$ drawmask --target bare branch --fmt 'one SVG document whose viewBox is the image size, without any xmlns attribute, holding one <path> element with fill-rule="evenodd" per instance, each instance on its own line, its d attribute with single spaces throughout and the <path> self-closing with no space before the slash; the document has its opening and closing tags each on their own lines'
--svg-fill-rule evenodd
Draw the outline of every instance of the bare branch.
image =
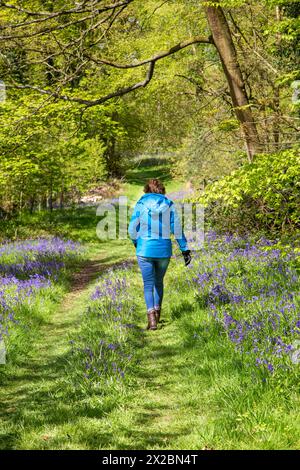
<svg viewBox="0 0 300 470">
<path fill-rule="evenodd" d="M 39 29 L 30 33 L 28 32 L 23 34 L 15 35 L 8 35 L 0 36 L 0 40 L 6 40 L 25 39 L 36 36 L 46 34 L 51 32 L 65 29 L 70 26 L 81 23 L 90 19 L 92 19 L 96 16 L 110 10 L 114 10 L 121 7 L 125 7 L 130 4 L 134 0 L 123 0 L 113 4 L 104 6 L 101 8 L 88 9 L 80 11 L 76 11 L 77 13 L 90 12 L 91 14 L 82 18 L 63 24 L 54 25 Z M 76 12 L 71 10 L 65 11 L 62 10 L 48 15 L 48 17 L 21 23 L 6 25 L 2 26 L 0 29 L 4 29 L 21 27 L 36 23 L 44 22 L 65 14 L 75 13 Z M 7 7 L 7 4 L 3 5 Z"/>
<path fill-rule="evenodd" d="M 74 102 L 85 105 L 86 107 L 90 107 L 102 104 L 107 101 L 113 98 L 117 97 L 122 96 L 137 89 L 141 87 L 145 87 L 150 81 L 152 79 L 155 65 L 155 62 L 151 62 L 145 79 L 141 82 L 135 84 L 118 90 L 114 92 L 95 100 L 89 100 L 73 97 L 66 95 L 62 95 L 57 92 L 53 92 L 49 90 L 42 89 L 38 87 L 29 85 L 7 85 L 8 88 L 23 89 L 30 89 L 38 92 L 41 94 L 45 94 L 58 99 L 66 101 Z"/>
<path fill-rule="evenodd" d="M 96 23 L 91 25 L 86 29 L 82 33 L 79 37 L 63 45 L 54 34 L 56 32 L 51 32 L 50 34 L 53 38 L 58 46 L 59 50 L 50 54 L 42 59 L 41 60 L 31 61 L 31 64 L 37 65 L 38 64 L 45 64 L 48 68 L 48 61 L 54 58 L 62 55 L 66 59 L 71 56 L 77 58 L 78 56 L 74 56 L 74 53 L 72 53 L 72 48 L 79 44 L 83 42 L 84 38 L 90 33 L 96 29 L 105 22 L 109 22 L 107 27 L 98 39 L 94 43 L 90 44 L 81 51 L 83 52 L 89 49 L 97 44 L 107 33 L 117 18 L 127 6 L 124 6 L 116 12 L 114 10 L 109 13 L 105 18 L 103 18 Z M 29 48 L 25 48 L 29 52 L 35 52 L 41 55 L 44 54 L 45 51 L 39 49 Z"/>
<path fill-rule="evenodd" d="M 158 53 L 150 58 L 135 63 L 129 64 L 119 64 L 109 60 L 105 59 L 96 59 L 91 56 L 87 56 L 90 60 L 98 65 L 106 65 L 117 68 L 122 69 L 136 68 L 161 59 L 166 57 L 176 52 L 193 44 L 200 43 L 204 43 L 213 44 L 210 38 L 200 36 L 196 36 L 181 42 L 167 50 Z"/>
<path fill-rule="evenodd" d="M 27 14 L 25 15 L 32 16 L 46 16 L 47 18 L 52 17 L 54 17 L 51 15 L 56 15 L 56 13 L 47 12 L 39 11 L 37 12 L 23 8 L 17 5 L 15 5 L 9 4 L 0 0 L 0 6 L 5 8 L 14 10 L 20 13 Z M 72 13 L 77 11 L 84 6 L 87 2 L 85 0 L 84 2 L 80 4 L 75 8 L 70 10 L 66 10 L 61 12 L 62 14 L 67 13 Z"/>
<path fill-rule="evenodd" d="M 89 100 L 60 94 L 59 91 L 46 90 L 35 86 L 27 85 L 20 85 L 16 84 L 7 86 L 11 88 L 22 89 L 30 89 L 36 91 L 41 94 L 45 94 L 53 97 L 54 98 L 66 101 L 74 102 L 85 105 L 86 107 L 90 107 L 102 104 L 107 101 L 113 98 L 122 96 L 141 87 L 145 87 L 151 80 L 153 76 L 155 64 L 158 60 L 175 53 L 180 50 L 192 44 L 199 43 L 211 43 L 211 39 L 197 36 L 184 41 L 183 41 L 167 50 L 156 54 L 151 59 L 147 59 L 137 64 L 130 64 L 124 65 L 116 64 L 112 65 L 113 63 L 107 64 L 114 66 L 119 65 L 119 68 L 129 68 L 141 66 L 146 64 L 150 64 L 146 76 L 145 80 L 124 88 L 115 91 L 95 100 Z M 99 63 L 104 64 L 101 61 Z"/>
</svg>

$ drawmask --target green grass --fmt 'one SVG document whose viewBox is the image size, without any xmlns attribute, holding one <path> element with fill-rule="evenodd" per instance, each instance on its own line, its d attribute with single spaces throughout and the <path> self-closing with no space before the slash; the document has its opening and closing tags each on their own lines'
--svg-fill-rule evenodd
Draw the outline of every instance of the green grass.
<svg viewBox="0 0 300 470">
<path fill-rule="evenodd" d="M 87 325 L 80 322 L 81 315 L 86 308 L 89 296 L 94 288 L 93 283 L 78 295 L 67 299 L 53 317 L 50 326 L 44 330 L 44 339 L 36 344 L 36 348 L 27 362 L 6 385 L 8 389 L 1 398 L 2 408 L 2 448 L 25 449 L 196 449 L 208 448 L 221 449 L 295 449 L 299 447 L 299 426 L 298 415 L 299 401 L 295 391 L 267 384 L 252 382 L 225 337 L 220 337 L 211 323 L 207 323 L 207 311 L 198 308 L 191 298 L 191 292 L 173 293 L 174 279 L 183 273 L 183 266 L 173 262 L 166 278 L 166 295 L 162 327 L 154 332 L 141 332 L 128 340 L 134 345 L 134 362 L 128 372 L 123 385 L 81 388 L 77 370 L 73 383 L 73 365 L 67 339 L 87 335 Z M 130 283 L 137 307 L 134 320 L 138 326 L 144 327 L 146 318 L 143 302 L 141 280 L 136 264 L 130 272 Z M 106 326 L 100 323 L 97 331 L 100 339 Z M 196 330 L 200 338 L 196 341 L 193 335 Z"/>
<path fill-rule="evenodd" d="M 97 281 L 98 269 L 106 276 L 107 269 L 122 261 L 135 258 L 131 242 L 127 240 L 99 242 L 96 237 L 94 208 L 54 214 L 56 218 L 50 227 L 45 222 L 45 231 L 50 234 L 63 231 L 83 241 L 87 248 L 85 264 L 81 269 L 93 266 L 92 273 L 77 289 L 69 292 L 60 304 L 56 303 L 49 318 L 40 326 L 38 335 L 21 363 L 11 367 L 11 373 L 7 375 L 0 391 L 0 449 L 7 449 L 231 449 L 299 449 L 299 398 L 293 380 L 265 381 L 254 380 L 242 359 L 208 313 L 207 308 L 198 301 L 191 286 L 187 283 L 188 271 L 183 265 L 181 258 L 173 260 L 167 273 L 163 314 L 160 328 L 153 332 L 145 331 L 146 317 L 142 289 L 142 281 L 136 262 L 128 271 L 116 270 L 114 276 L 125 276 L 129 283 L 127 303 L 120 313 L 123 318 L 135 323 L 139 329 L 126 332 L 116 329 L 111 319 L 89 316 L 86 312 Z M 91 345 L 96 348 L 98 340 L 104 337 L 109 341 L 120 341 L 133 355 L 132 361 L 126 365 L 124 381 L 109 380 L 109 373 L 98 386 L 95 377 L 90 382 L 84 378 L 85 370 L 81 353 L 73 354 L 69 339 L 75 339 L 81 345 Z M 146 166 L 130 171 L 124 190 L 132 202 L 137 199 L 145 178 L 163 175 L 169 192 L 179 189 L 184 184 L 171 181 L 168 170 L 162 173 L 162 165 Z M 28 224 L 28 231 L 39 226 L 38 215 L 36 221 Z M 130 304 L 135 308 L 129 313 Z"/>
</svg>

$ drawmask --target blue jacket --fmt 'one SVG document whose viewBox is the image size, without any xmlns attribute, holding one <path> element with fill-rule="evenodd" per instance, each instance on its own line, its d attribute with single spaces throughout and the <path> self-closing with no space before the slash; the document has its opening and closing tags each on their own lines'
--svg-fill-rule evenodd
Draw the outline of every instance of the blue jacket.
<svg viewBox="0 0 300 470">
<path fill-rule="evenodd" d="M 182 229 L 181 223 L 177 212 L 174 203 L 165 196 L 161 194 L 153 193 L 147 193 L 140 198 L 135 207 L 129 225 L 128 231 L 131 239 L 136 247 L 136 253 L 138 256 L 164 258 L 172 255 L 171 233 L 174 235 L 181 251 L 188 251 L 187 241 Z"/>
</svg>

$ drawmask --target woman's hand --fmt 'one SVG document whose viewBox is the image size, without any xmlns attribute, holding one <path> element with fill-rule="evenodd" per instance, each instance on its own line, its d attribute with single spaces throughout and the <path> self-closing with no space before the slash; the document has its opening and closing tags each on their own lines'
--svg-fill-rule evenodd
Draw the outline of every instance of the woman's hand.
<svg viewBox="0 0 300 470">
<path fill-rule="evenodd" d="M 192 257 L 191 256 L 191 251 L 189 250 L 185 250 L 187 251 L 183 251 L 182 254 L 184 258 L 185 264 L 185 266 L 189 265 L 191 261 Z"/>
</svg>

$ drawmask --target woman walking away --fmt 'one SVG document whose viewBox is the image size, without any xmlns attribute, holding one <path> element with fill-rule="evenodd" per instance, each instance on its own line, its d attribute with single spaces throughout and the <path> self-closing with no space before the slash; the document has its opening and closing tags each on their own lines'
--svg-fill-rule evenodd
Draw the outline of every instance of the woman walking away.
<svg viewBox="0 0 300 470">
<path fill-rule="evenodd" d="M 163 295 L 164 286 L 163 282 L 172 254 L 172 245 L 170 235 L 174 235 L 184 258 L 186 267 L 191 262 L 191 253 L 188 247 L 186 238 L 182 230 L 181 224 L 173 202 L 165 196 L 165 186 L 157 179 L 150 179 L 143 189 L 145 193 L 136 204 L 129 225 L 128 233 L 136 248 L 138 262 L 142 275 L 144 286 L 144 295 L 147 309 L 148 323 L 147 329 L 156 330 L 160 317 Z"/>
</svg>

